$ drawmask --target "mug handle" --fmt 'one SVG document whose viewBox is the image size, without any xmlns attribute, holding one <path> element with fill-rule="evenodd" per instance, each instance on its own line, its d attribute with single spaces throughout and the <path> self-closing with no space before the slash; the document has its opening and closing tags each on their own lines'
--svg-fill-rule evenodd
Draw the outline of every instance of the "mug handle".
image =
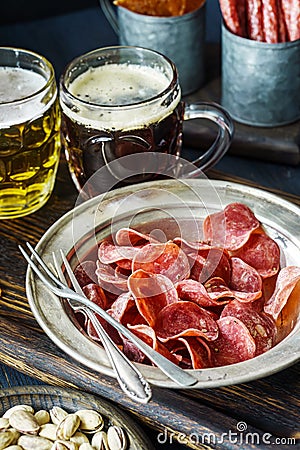
<svg viewBox="0 0 300 450">
<path fill-rule="evenodd" d="M 119 29 L 117 16 L 113 7 L 110 0 L 100 0 L 100 5 L 103 12 L 108 21 L 113 29 L 118 36 L 119 33 Z"/>
<path fill-rule="evenodd" d="M 206 152 L 193 161 L 191 163 L 198 167 L 198 169 L 186 173 L 182 173 L 181 177 L 193 177 L 199 175 L 199 173 L 207 170 L 218 162 L 224 155 L 227 151 L 232 141 L 234 134 L 234 124 L 228 112 L 218 104 L 210 102 L 195 102 L 197 103 L 187 104 L 185 106 L 184 120 L 199 119 L 207 119 L 218 125 L 218 133 L 213 143 Z"/>
</svg>

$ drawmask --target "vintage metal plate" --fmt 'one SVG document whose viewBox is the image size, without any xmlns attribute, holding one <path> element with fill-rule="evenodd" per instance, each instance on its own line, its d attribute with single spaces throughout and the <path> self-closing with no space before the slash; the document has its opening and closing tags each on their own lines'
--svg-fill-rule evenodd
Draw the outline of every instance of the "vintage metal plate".
<svg viewBox="0 0 300 450">
<path fill-rule="evenodd" d="M 77 257 L 81 258 L 102 239 L 124 226 L 134 226 L 150 232 L 154 227 L 157 232 L 164 232 L 169 238 L 180 232 L 189 239 L 198 231 L 194 221 L 195 217 L 200 221 L 209 213 L 219 210 L 230 202 L 243 202 L 249 206 L 265 227 L 268 233 L 280 245 L 282 256 L 282 265 L 300 265 L 300 208 L 293 204 L 265 191 L 235 183 L 205 179 L 192 180 L 165 180 L 133 185 L 113 191 L 87 201 L 65 215 L 48 230 L 37 245 L 37 249 L 47 263 L 52 263 L 52 252 L 58 252 L 60 248 L 66 253 L 73 267 L 77 264 Z M 45 332 L 59 347 L 76 360 L 92 369 L 111 376 L 114 374 L 104 351 L 101 347 L 84 335 L 72 320 L 71 316 L 61 300 L 49 292 L 28 268 L 26 286 L 29 304 L 36 319 Z M 250 360 L 229 366 L 193 371 L 199 382 L 192 388 L 209 388 L 241 383 L 268 376 L 293 364 L 300 359 L 300 319 L 296 314 L 289 319 L 295 323 L 292 332 L 283 340 L 268 352 Z M 140 371 L 152 383 L 161 387 L 178 388 L 176 384 L 167 378 L 159 369 L 139 364 Z"/>
</svg>

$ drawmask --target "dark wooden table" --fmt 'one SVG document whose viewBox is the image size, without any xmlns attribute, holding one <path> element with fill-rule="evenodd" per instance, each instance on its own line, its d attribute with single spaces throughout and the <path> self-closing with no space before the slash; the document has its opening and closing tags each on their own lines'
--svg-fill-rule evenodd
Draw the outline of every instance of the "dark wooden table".
<svg viewBox="0 0 300 450">
<path fill-rule="evenodd" d="M 94 372 L 79 364 L 59 349 L 43 332 L 32 315 L 26 297 L 24 280 L 27 265 L 17 250 L 17 244 L 29 240 L 34 246 L 47 229 L 59 218 L 74 206 L 77 196 L 64 161 L 62 160 L 54 192 L 49 201 L 40 211 L 18 220 L 4 220 L 0 222 L 0 356 L 2 363 L 0 367 L 0 388 L 23 384 L 27 385 L 44 383 L 71 387 L 105 397 L 126 410 L 143 425 L 157 449 L 206 448 L 260 448 L 286 448 L 285 444 L 291 445 L 289 438 L 300 438 L 300 398 L 299 363 L 268 378 L 240 385 L 213 389 L 183 391 L 163 390 L 155 387 L 151 404 L 138 406 L 124 396 L 114 379 Z M 83 11 L 56 17 L 19 24 L 0 26 L 0 44 L 26 47 L 44 54 L 53 62 L 59 75 L 64 65 L 75 56 L 96 47 L 116 43 L 116 38 L 104 20 L 99 8 L 91 8 Z M 252 156 L 248 147 L 243 155 L 243 142 L 239 142 L 238 154 L 230 151 L 217 166 L 207 174 L 211 178 L 224 179 L 262 187 L 300 205 L 300 168 L 297 164 L 273 163 L 265 159 L 258 146 Z M 259 436 L 259 442 L 234 442 L 234 435 L 230 439 L 229 432 L 235 433 L 239 422 L 243 422 L 249 432 Z M 196 150 L 185 147 L 183 155 L 189 159 L 193 158 Z M 275 442 L 276 437 L 286 439 Z M 300 448 L 297 442 L 292 448 Z M 300 135 L 298 126 L 298 145 Z"/>
</svg>

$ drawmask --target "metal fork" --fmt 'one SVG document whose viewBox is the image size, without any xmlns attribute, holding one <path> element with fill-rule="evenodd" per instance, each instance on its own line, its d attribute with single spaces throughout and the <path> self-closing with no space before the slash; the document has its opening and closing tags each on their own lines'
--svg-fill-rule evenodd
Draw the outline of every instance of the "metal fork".
<svg viewBox="0 0 300 450">
<path fill-rule="evenodd" d="M 47 266 L 41 258 L 28 242 L 27 244 L 29 249 L 35 257 L 38 262 L 43 268 L 47 276 L 45 276 L 34 262 L 19 244 L 19 248 L 27 262 L 32 269 L 40 279 L 53 293 L 59 297 L 77 301 L 98 313 L 98 314 L 118 331 L 136 345 L 136 347 L 140 350 L 166 375 L 182 387 L 187 387 L 195 385 L 198 381 L 195 377 L 172 362 L 156 351 L 135 335 L 128 329 L 116 320 L 105 311 L 97 305 L 89 300 L 85 297 L 71 289 L 59 280 Z"/>
<path fill-rule="evenodd" d="M 120 386 L 127 395 L 134 400 L 145 404 L 151 399 L 152 393 L 151 388 L 149 384 L 138 369 L 125 355 L 113 341 L 104 329 L 96 317 L 93 311 L 80 303 L 73 300 L 70 303 L 73 310 L 82 311 L 87 315 L 99 336 L 115 373 Z M 70 280 L 75 291 L 83 296 L 85 296 L 73 272 L 67 259 L 61 249 L 61 256 Z M 59 265 L 55 254 L 53 254 L 54 264 L 59 278 L 62 283 L 67 284 L 67 282 L 60 265 Z M 43 262 L 39 261 L 42 266 L 45 269 Z"/>
</svg>

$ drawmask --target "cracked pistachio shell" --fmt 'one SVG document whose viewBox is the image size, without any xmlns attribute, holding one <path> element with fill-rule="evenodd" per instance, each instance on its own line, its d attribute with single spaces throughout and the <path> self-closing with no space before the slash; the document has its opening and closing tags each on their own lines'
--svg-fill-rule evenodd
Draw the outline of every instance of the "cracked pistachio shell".
<svg viewBox="0 0 300 450">
<path fill-rule="evenodd" d="M 109 450 L 106 432 L 102 431 L 98 431 L 100 432 L 97 432 L 93 435 L 91 443 L 93 448 L 97 450 Z"/>
<path fill-rule="evenodd" d="M 4 417 L 0 418 L 0 431 L 7 429 L 10 427 L 9 420 L 8 418 L 2 418 Z"/>
<path fill-rule="evenodd" d="M 107 431 L 107 437 L 109 448 L 111 450 L 126 450 L 128 447 L 128 440 L 124 430 L 122 427 L 114 426 L 110 426 Z"/>
<path fill-rule="evenodd" d="M 77 431 L 70 439 L 70 441 L 76 443 L 78 445 L 80 445 L 84 443 L 89 443 L 89 440 L 85 434 L 79 431 Z"/>
<path fill-rule="evenodd" d="M 39 430 L 40 427 L 37 421 L 32 412 L 31 412 L 27 410 L 16 410 L 10 414 L 9 419 L 10 426 L 14 428 L 18 431 L 25 434 L 37 434 Z"/>
<path fill-rule="evenodd" d="M 96 411 L 87 409 L 83 409 L 81 410 L 76 411 L 76 415 L 78 415 L 80 419 L 80 429 L 84 432 L 90 432 L 99 431 L 103 428 L 104 424 L 103 416 Z"/>
<path fill-rule="evenodd" d="M 21 405 L 16 405 L 10 408 L 6 411 L 2 417 L 4 418 L 8 418 L 9 420 L 10 415 L 14 412 L 18 410 L 23 410 L 31 412 L 33 415 L 34 413 L 34 409 L 30 405 L 20 404 Z"/>
<path fill-rule="evenodd" d="M 62 408 L 57 406 L 55 406 L 49 411 L 51 420 L 54 424 L 59 424 L 68 414 L 69 413 Z"/>
<path fill-rule="evenodd" d="M 34 415 L 36 419 L 39 424 L 39 425 L 43 425 L 49 423 L 50 421 L 50 415 L 48 411 L 44 410 L 38 410 Z"/>
<path fill-rule="evenodd" d="M 31 435 L 21 435 L 18 441 L 18 445 L 22 447 L 23 450 L 51 450 L 53 443 L 53 442 L 45 438 L 39 436 Z"/>
<path fill-rule="evenodd" d="M 56 435 L 57 439 L 68 440 L 74 435 L 78 428 L 80 424 L 80 419 L 78 415 L 76 414 L 69 414 L 58 424 L 57 429 Z"/>
<path fill-rule="evenodd" d="M 57 428 L 58 426 L 54 424 L 48 423 L 46 423 L 40 427 L 39 434 L 39 436 L 46 438 L 50 440 L 55 441 L 56 439 Z"/>
</svg>

